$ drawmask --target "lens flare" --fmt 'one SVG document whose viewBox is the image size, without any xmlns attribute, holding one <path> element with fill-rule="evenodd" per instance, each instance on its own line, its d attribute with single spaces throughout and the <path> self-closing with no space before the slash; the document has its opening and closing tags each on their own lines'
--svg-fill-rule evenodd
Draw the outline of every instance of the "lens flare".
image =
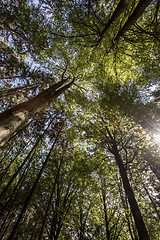
<svg viewBox="0 0 160 240">
<path fill-rule="evenodd" d="M 156 133 L 158 134 L 154 134 L 154 138 L 156 142 L 160 144 L 160 133 Z"/>
</svg>

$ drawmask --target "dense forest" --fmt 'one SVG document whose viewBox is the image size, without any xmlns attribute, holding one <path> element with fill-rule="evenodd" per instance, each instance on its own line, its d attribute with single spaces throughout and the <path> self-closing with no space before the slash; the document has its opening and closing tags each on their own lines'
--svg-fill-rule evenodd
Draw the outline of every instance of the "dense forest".
<svg viewBox="0 0 160 240">
<path fill-rule="evenodd" d="M 0 148 L 0 239 L 5 240 L 143 240 L 160 240 L 160 145 L 160 88 L 159 83 L 160 75 L 160 0 L 0 0 Z"/>
</svg>

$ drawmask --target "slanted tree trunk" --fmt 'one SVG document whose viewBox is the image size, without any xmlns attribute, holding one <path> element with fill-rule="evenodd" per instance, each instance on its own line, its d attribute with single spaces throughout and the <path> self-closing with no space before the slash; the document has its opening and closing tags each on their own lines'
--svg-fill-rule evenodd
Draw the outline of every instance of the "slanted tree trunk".
<svg viewBox="0 0 160 240">
<path fill-rule="evenodd" d="M 58 132 L 58 133 L 55 139 L 47 156 L 41 168 L 40 172 L 39 172 L 35 181 L 28 195 L 28 197 L 27 197 L 20 214 L 19 215 L 17 220 L 14 226 L 13 227 L 12 231 L 10 235 L 7 239 L 7 240 L 11 240 L 15 239 L 15 236 L 19 227 L 20 224 L 27 209 L 31 199 L 33 195 L 37 185 L 47 164 L 50 158 L 50 156 L 59 137 L 61 131 L 63 127 L 63 125 Z"/>
<path fill-rule="evenodd" d="M 145 187 L 145 183 L 143 183 L 143 186 L 149 198 L 156 213 L 160 221 L 160 213 L 157 207 L 157 205 L 152 198 L 152 197 L 149 192 L 146 186 Z"/>
<path fill-rule="evenodd" d="M 62 158 L 60 164 L 61 165 L 59 165 L 57 173 L 55 179 L 52 190 L 50 194 L 49 200 L 46 208 L 45 213 L 42 224 L 40 232 L 38 239 L 39 240 L 41 240 L 43 236 L 43 233 L 44 229 L 48 214 L 51 204 L 54 192 L 55 192 L 56 185 L 58 180 L 61 167 L 62 163 Z"/>
<path fill-rule="evenodd" d="M 6 168 L 4 168 L 4 169 L 0 174 L 0 181 L 2 182 L 3 179 L 5 175 L 6 174 L 13 163 L 17 158 L 20 153 L 21 153 L 22 149 L 23 149 L 24 151 L 27 146 L 28 144 L 29 146 L 28 142 L 25 146 L 21 144 L 21 146 L 19 147 L 21 147 L 18 151 L 14 157 L 10 162 Z M 0 198 L 1 200 L 1 196 Z M 30 141 L 29 142 L 30 144 Z"/>
<path fill-rule="evenodd" d="M 19 87 L 12 89 L 11 89 L 0 91 L 0 99 L 7 97 L 13 97 L 18 95 L 19 94 L 26 93 L 33 89 L 37 87 L 38 86 L 32 85 L 28 85 L 30 86 Z"/>
<path fill-rule="evenodd" d="M 138 236 L 137 238 L 135 231 L 134 230 L 134 226 L 131 225 L 133 225 L 131 220 L 132 220 L 130 215 L 132 214 L 130 213 L 128 214 L 129 209 L 128 205 L 128 201 L 126 195 L 124 196 L 122 189 L 122 183 L 120 183 L 119 186 L 119 190 L 122 203 L 123 207 L 125 210 L 125 214 L 127 221 L 128 229 L 132 240 L 138 240 Z M 133 232 L 132 234 L 132 230 L 133 228 Z"/>
<path fill-rule="evenodd" d="M 142 155 L 144 158 L 145 160 L 146 158 L 147 163 L 151 169 L 152 171 L 160 182 L 160 165 L 158 157 L 155 157 L 153 156 L 151 151 L 147 149 L 145 149 L 142 154 Z"/>
<path fill-rule="evenodd" d="M 66 90 L 73 84 L 74 80 L 74 77 L 73 79 L 70 83 L 62 87 L 61 86 L 66 82 L 67 82 L 68 78 L 66 79 L 62 79 L 61 81 L 47 89 L 42 92 L 37 96 L 27 101 L 17 105 L 4 112 L 0 114 L 0 146 L 3 146 L 9 139 L 13 134 L 21 125 L 23 123 L 37 113 L 44 109 L 48 106 L 62 93 Z"/>
<path fill-rule="evenodd" d="M 21 32 L 19 32 L 15 30 L 10 27 L 5 23 L 0 22 L 0 29 L 4 30 L 8 32 L 12 33 L 12 35 L 13 35 L 24 40 L 30 45 L 30 44 L 34 45 L 34 43 Z"/>
<path fill-rule="evenodd" d="M 84 219 L 83 214 L 83 212 L 81 206 L 80 207 L 80 229 L 79 240 L 84 240 L 85 224 L 85 222 L 83 222 L 83 217 Z"/>
<path fill-rule="evenodd" d="M 140 0 L 133 12 L 129 17 L 128 19 L 121 29 L 118 33 L 115 39 L 114 40 L 116 43 L 122 35 L 134 24 L 143 13 L 148 5 L 153 1 L 151 0 Z"/>
<path fill-rule="evenodd" d="M 53 213 L 52 217 L 50 230 L 49 237 L 50 240 L 55 240 L 59 239 L 59 236 L 64 223 L 65 217 L 66 217 L 69 210 L 72 202 L 73 202 L 73 198 L 75 193 L 71 189 L 71 185 L 69 184 L 67 188 L 66 193 L 64 196 L 61 195 L 61 184 L 58 180 L 57 182 L 56 199 L 54 204 L 52 204 Z M 62 164 L 62 159 L 60 164 Z M 62 199 L 63 198 L 63 201 Z"/>
<path fill-rule="evenodd" d="M 107 126 L 106 125 L 106 130 L 108 134 L 112 144 L 112 146 L 109 150 L 114 156 L 116 161 L 117 167 L 118 165 L 120 175 L 122 180 L 125 193 L 127 197 L 135 223 L 136 227 L 138 232 L 139 240 L 150 240 L 150 238 L 141 214 L 141 212 L 138 205 L 132 188 L 129 182 L 129 181 L 126 170 L 124 166 L 123 162 L 115 141 Z M 105 121 L 102 118 L 103 122 Z"/>
<path fill-rule="evenodd" d="M 13 182 L 19 173 L 27 162 L 31 155 L 38 145 L 39 143 L 42 139 L 47 131 L 49 127 L 53 121 L 53 119 L 52 119 L 43 133 L 44 134 L 41 134 L 32 148 L 29 152 L 26 157 L 22 163 L 15 172 L 12 176 L 8 183 L 0 194 L 0 201 L 4 195 L 7 191 L 10 186 Z"/>
<path fill-rule="evenodd" d="M 114 147 L 114 154 L 119 170 L 123 183 L 123 188 L 124 186 L 126 196 L 127 196 L 134 219 L 138 233 L 139 237 L 140 240 L 150 240 L 150 238 L 147 231 L 142 215 L 134 195 L 134 193 L 129 182 L 125 167 L 124 166 L 121 157 L 119 153 L 116 144 Z"/>
<path fill-rule="evenodd" d="M 104 35 L 106 35 L 110 27 L 112 27 L 115 22 L 124 10 L 130 1 L 131 0 L 121 0 L 117 6 L 117 7 L 114 12 L 110 19 L 106 24 L 103 30 L 101 31 L 99 41 L 98 39 L 97 44 L 103 39 Z"/>
</svg>

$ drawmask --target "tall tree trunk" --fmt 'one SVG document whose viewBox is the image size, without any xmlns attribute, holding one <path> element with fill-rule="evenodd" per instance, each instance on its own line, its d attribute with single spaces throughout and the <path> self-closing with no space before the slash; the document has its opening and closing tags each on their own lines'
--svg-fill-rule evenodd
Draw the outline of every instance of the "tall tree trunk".
<svg viewBox="0 0 160 240">
<path fill-rule="evenodd" d="M 15 173 L 14 173 L 6 186 L 0 194 L 0 199 L 2 198 L 7 191 L 7 190 L 17 176 L 27 162 L 31 155 L 38 145 L 40 141 L 41 141 L 49 127 L 53 121 L 53 119 L 52 119 L 43 133 L 44 134 L 41 134 L 34 145 L 30 151 L 27 155 L 23 162 L 18 168 Z"/>
<path fill-rule="evenodd" d="M 110 234 L 108 220 L 107 213 L 106 198 L 105 191 L 102 190 L 103 205 L 105 217 L 105 221 L 106 233 L 106 239 L 109 240 L 110 240 Z"/>
<path fill-rule="evenodd" d="M 8 149 L 6 153 L 5 151 L 5 153 L 1 159 L 0 162 L 1 165 L 3 161 L 8 155 L 9 157 L 9 153 L 13 150 L 13 144 L 9 149 L 9 151 Z"/>
<path fill-rule="evenodd" d="M 117 145 L 109 130 L 107 126 L 106 125 L 106 130 L 111 140 L 112 144 L 112 148 L 108 150 L 114 155 L 119 170 L 126 196 L 127 196 L 128 200 L 135 223 L 136 227 L 138 232 L 139 240 L 150 240 L 149 234 L 148 233 L 140 210 L 136 200 L 135 197 L 133 190 L 129 182 L 128 176 L 122 160 L 118 150 Z"/>
<path fill-rule="evenodd" d="M 61 167 L 62 161 L 63 160 L 61 160 L 58 170 L 58 172 L 57 172 L 53 187 L 51 192 L 49 200 L 46 208 L 45 213 L 43 220 L 42 225 L 38 239 L 39 240 L 41 240 L 43 235 L 43 232 L 45 225 L 48 214 L 52 200 L 54 192 L 55 192 L 55 188 L 58 180 Z"/>
<path fill-rule="evenodd" d="M 19 104 L 4 112 L 0 114 L 0 146 L 3 146 L 9 139 L 13 134 L 21 125 L 23 123 L 37 113 L 44 109 L 48 106 L 62 93 L 66 90 L 73 84 L 74 80 L 74 77 L 73 80 L 68 84 L 63 87 L 60 87 L 69 79 L 62 79 L 61 81 L 40 93 L 39 95 L 33 98 L 26 102 Z"/>
<path fill-rule="evenodd" d="M 114 145 L 114 154 L 119 170 L 123 182 L 123 186 L 125 190 L 126 195 L 128 199 L 130 206 L 134 219 L 138 233 L 139 237 L 140 240 L 150 240 L 150 238 L 149 236 L 144 222 L 139 207 L 135 198 L 134 193 L 129 182 L 127 175 L 126 170 L 123 164 L 121 157 L 115 144 Z"/>
<path fill-rule="evenodd" d="M 98 39 L 97 44 L 103 39 L 104 35 L 106 35 L 110 27 L 112 27 L 115 22 L 124 10 L 126 6 L 127 6 L 130 1 L 131 0 L 121 0 L 118 5 L 110 19 L 107 23 L 102 31 L 101 30 L 99 41 Z"/>
<path fill-rule="evenodd" d="M 122 183 L 120 183 L 119 186 L 119 190 L 122 203 L 123 207 L 125 211 L 125 215 L 127 220 L 128 228 L 130 235 L 132 240 L 138 240 L 138 237 L 134 234 L 133 236 L 132 229 L 132 225 L 131 218 L 130 214 L 132 213 L 128 213 L 129 209 L 126 195 L 124 196 L 122 189 Z M 133 229 L 134 231 L 134 227 L 133 225 Z"/>
<path fill-rule="evenodd" d="M 7 240 L 11 240 L 15 239 L 15 236 L 17 232 L 17 230 L 20 224 L 27 209 L 31 199 L 33 195 L 37 185 L 47 164 L 54 147 L 59 137 L 60 133 L 62 129 L 62 127 L 61 127 L 56 137 L 48 154 L 41 168 L 40 172 L 39 172 L 35 181 L 28 195 L 28 197 L 27 197 L 23 207 L 14 226 L 10 235 L 7 239 Z"/>
<path fill-rule="evenodd" d="M 9 169 L 10 167 L 14 162 L 17 158 L 18 156 L 22 151 L 22 149 L 25 150 L 26 146 L 27 148 L 28 142 L 25 146 L 22 144 L 20 145 L 20 149 L 19 150 L 14 157 L 10 162 L 6 168 L 4 168 L 4 169 L 0 174 L 0 180 L 2 183 L 3 178 Z M 29 142 L 30 144 L 30 141 Z"/>
<path fill-rule="evenodd" d="M 124 25 L 118 33 L 115 39 L 114 40 L 116 43 L 122 35 L 134 24 L 143 13 L 148 5 L 153 1 L 151 0 L 140 0 L 133 12 L 129 17 L 128 19 Z"/>
<path fill-rule="evenodd" d="M 84 237 L 85 225 L 83 222 L 83 212 L 81 206 L 80 207 L 80 231 L 79 240 L 84 240 Z"/>
<path fill-rule="evenodd" d="M 18 193 L 24 183 L 26 175 L 27 175 L 28 169 L 33 158 L 34 154 L 33 154 L 25 168 L 22 174 L 13 190 L 12 194 L 11 195 L 5 203 L 2 208 L 0 212 L 0 218 L 6 210 L 7 212 L 9 208 L 10 209 L 9 212 L 12 208 L 12 207 L 14 203 L 15 202 L 18 195 Z M 0 230 L 1 232 L 1 228 Z"/>
</svg>

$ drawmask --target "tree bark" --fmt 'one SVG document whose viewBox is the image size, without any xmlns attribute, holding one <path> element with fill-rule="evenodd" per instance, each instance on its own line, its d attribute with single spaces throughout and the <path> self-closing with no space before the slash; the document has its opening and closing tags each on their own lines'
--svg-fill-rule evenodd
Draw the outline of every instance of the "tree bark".
<svg viewBox="0 0 160 240">
<path fill-rule="evenodd" d="M 128 200 L 131 210 L 135 223 L 136 227 L 138 232 L 139 240 L 150 240 L 150 238 L 141 214 L 141 212 L 138 205 L 132 188 L 129 182 L 128 176 L 122 160 L 117 147 L 116 143 L 109 130 L 107 126 L 106 125 L 106 130 L 111 140 L 112 144 L 112 149 L 109 149 L 110 151 L 114 156 L 119 170 L 126 196 L 127 196 Z"/>
<path fill-rule="evenodd" d="M 126 195 L 128 199 L 130 206 L 134 219 L 138 233 L 139 237 L 140 240 L 150 240 L 150 238 L 149 236 L 144 222 L 138 205 L 134 195 L 134 193 L 132 189 L 127 176 L 126 169 L 125 169 L 119 153 L 116 146 L 114 146 L 114 153 L 117 165 L 118 165 L 119 171 L 123 182 L 123 186 L 125 190 Z"/>
<path fill-rule="evenodd" d="M 126 6 L 127 6 L 130 1 L 131 0 L 121 0 L 118 5 L 110 19 L 107 23 L 102 31 L 101 31 L 99 40 L 97 41 L 97 45 L 100 42 L 107 33 L 110 27 L 112 27 L 115 22 L 124 10 Z"/>
<path fill-rule="evenodd" d="M 44 109 L 48 106 L 62 93 L 66 90 L 73 84 L 74 80 L 74 79 L 68 84 L 63 87 L 61 87 L 68 79 L 69 78 L 65 79 L 62 79 L 61 81 L 40 93 L 39 95 L 33 98 L 26 102 L 19 104 L 4 112 L 0 114 L 0 147 L 4 145 L 9 139 L 13 134 L 21 125 L 23 123 L 37 113 Z"/>
<path fill-rule="evenodd" d="M 123 192 L 121 186 L 122 185 L 120 182 L 119 186 L 119 190 L 122 203 L 123 207 L 125 211 L 125 215 L 127 220 L 128 228 L 130 235 L 132 240 L 138 240 L 137 236 L 133 236 L 132 229 L 131 217 L 130 216 L 131 212 L 129 215 L 128 212 L 129 208 L 128 207 L 128 202 L 126 196 L 126 194 L 124 197 Z"/>
<path fill-rule="evenodd" d="M 143 13 L 148 5 L 153 1 L 151 0 L 140 0 L 133 12 L 129 17 L 127 21 L 118 33 L 115 39 L 113 40 L 116 42 L 118 42 L 119 38 L 132 26 Z"/>
</svg>

